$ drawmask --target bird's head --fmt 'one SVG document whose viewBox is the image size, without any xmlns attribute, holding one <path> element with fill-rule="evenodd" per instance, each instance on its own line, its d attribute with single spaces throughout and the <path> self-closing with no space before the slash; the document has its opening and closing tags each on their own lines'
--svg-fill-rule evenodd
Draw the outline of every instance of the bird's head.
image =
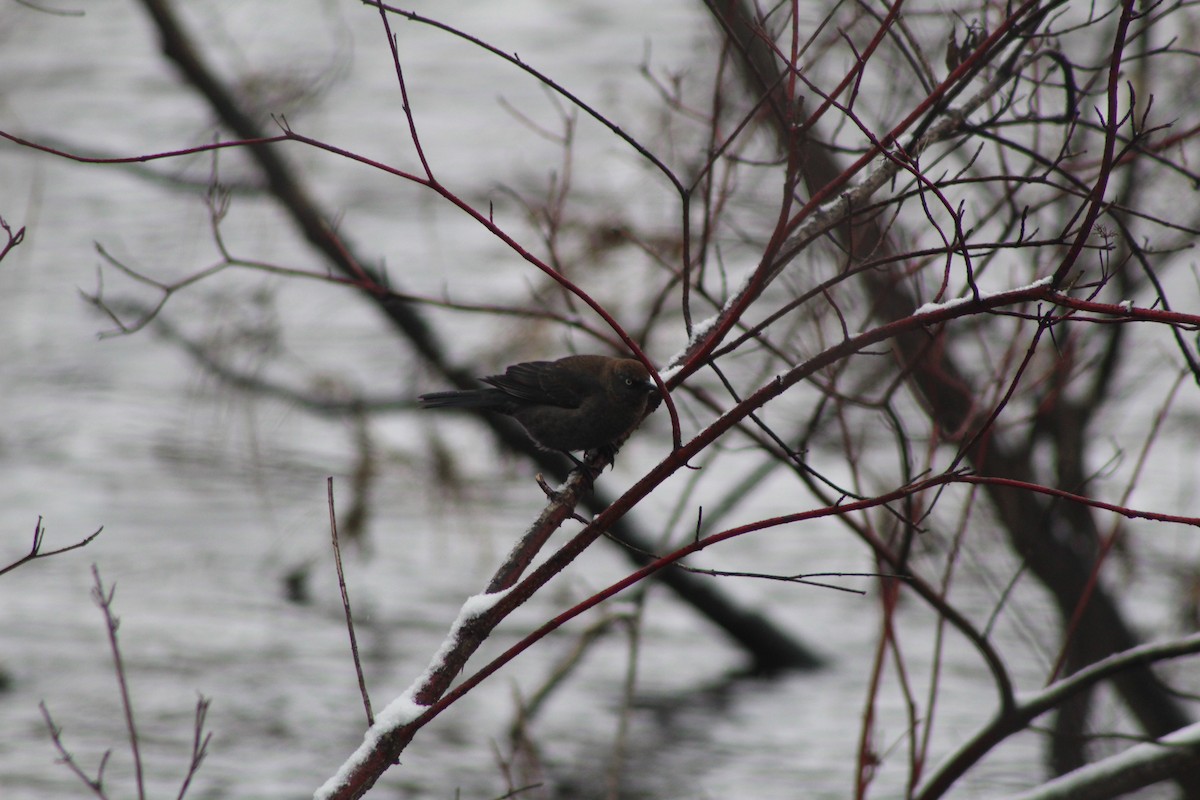
<svg viewBox="0 0 1200 800">
<path fill-rule="evenodd" d="M 651 399 L 657 399 L 657 388 L 645 366 L 639 361 L 631 359 L 621 359 L 610 362 L 607 387 L 612 397 L 624 406 L 644 410 L 649 403 L 651 408 L 658 404 Z"/>
</svg>

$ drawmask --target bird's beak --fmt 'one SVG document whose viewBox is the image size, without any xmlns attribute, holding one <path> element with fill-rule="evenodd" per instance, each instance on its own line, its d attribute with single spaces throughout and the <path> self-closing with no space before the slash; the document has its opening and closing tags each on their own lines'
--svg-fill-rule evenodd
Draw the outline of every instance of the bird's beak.
<svg viewBox="0 0 1200 800">
<path fill-rule="evenodd" d="M 647 401 L 647 412 L 652 412 L 662 403 L 662 397 L 657 386 L 652 380 L 648 380 L 645 386 L 646 391 L 648 396 Z"/>
</svg>

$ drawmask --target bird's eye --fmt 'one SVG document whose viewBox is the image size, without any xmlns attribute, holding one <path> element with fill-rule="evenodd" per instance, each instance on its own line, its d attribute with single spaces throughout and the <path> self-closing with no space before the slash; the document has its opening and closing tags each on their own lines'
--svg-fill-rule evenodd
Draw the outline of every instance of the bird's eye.
<svg viewBox="0 0 1200 800">
<path fill-rule="evenodd" d="M 628 387 L 633 385 L 633 380 L 629 378 L 625 378 L 625 383 Z"/>
</svg>

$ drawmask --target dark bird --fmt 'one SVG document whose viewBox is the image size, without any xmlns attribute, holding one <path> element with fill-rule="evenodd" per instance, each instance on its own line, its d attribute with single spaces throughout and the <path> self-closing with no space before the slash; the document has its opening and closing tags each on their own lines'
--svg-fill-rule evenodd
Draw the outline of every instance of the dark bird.
<svg viewBox="0 0 1200 800">
<path fill-rule="evenodd" d="M 503 374 L 480 379 L 492 388 L 428 393 L 418 397 L 419 404 L 426 408 L 455 408 L 488 410 L 514 417 L 540 448 L 568 453 L 608 447 L 638 424 L 650 408 L 657 389 L 644 365 L 636 360 L 594 355 L 573 355 L 554 361 L 532 361 L 509 366 Z"/>
</svg>

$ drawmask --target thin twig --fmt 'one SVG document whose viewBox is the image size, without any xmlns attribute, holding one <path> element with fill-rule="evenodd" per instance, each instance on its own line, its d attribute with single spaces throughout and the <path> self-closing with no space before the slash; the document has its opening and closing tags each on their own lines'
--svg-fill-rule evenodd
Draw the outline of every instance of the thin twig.
<svg viewBox="0 0 1200 800">
<path fill-rule="evenodd" d="M 62 738 L 62 729 L 53 720 L 44 702 L 40 702 L 39 707 L 49 732 L 52 741 L 60 756 L 60 762 L 66 765 L 91 791 L 96 797 L 107 800 L 108 796 L 103 789 L 103 772 L 112 751 L 106 751 L 101 758 L 95 779 L 89 778 L 79 765 L 72 753 L 67 750 Z"/>
<path fill-rule="evenodd" d="M 40 558 L 44 558 L 67 552 L 87 545 L 99 535 L 103 528 L 99 528 L 93 533 L 79 542 L 47 552 L 41 552 L 41 548 L 44 541 L 44 529 L 42 525 L 42 517 L 39 515 L 33 535 L 33 541 L 29 552 L 23 557 L 0 569 L 0 576 L 24 564 Z"/>
<path fill-rule="evenodd" d="M 117 638 L 119 619 L 112 613 L 112 604 L 115 593 L 115 585 L 106 592 L 102 583 L 97 565 L 92 564 L 92 572 L 94 577 L 93 598 L 104 615 L 122 706 L 127 728 L 132 757 L 134 764 L 135 779 L 138 800 L 145 800 L 145 788 L 140 749 L 140 742 L 136 727 L 132 703 L 122 657 Z"/>
<path fill-rule="evenodd" d="M 212 733 L 203 730 L 211 699 L 200 695 L 197 701 L 195 717 L 191 761 L 177 796 L 177 800 L 183 800 L 193 778 L 207 754 L 207 749 L 212 737 Z"/>
<path fill-rule="evenodd" d="M 365 710 L 368 727 L 374 726 L 374 718 L 366 684 L 356 637 L 348 591 L 344 575 L 336 518 L 333 488 L 333 477 L 328 477 L 327 482 L 327 492 L 332 543 L 338 580 L 350 643 L 351 651 L 356 671 L 358 683 Z"/>
</svg>

